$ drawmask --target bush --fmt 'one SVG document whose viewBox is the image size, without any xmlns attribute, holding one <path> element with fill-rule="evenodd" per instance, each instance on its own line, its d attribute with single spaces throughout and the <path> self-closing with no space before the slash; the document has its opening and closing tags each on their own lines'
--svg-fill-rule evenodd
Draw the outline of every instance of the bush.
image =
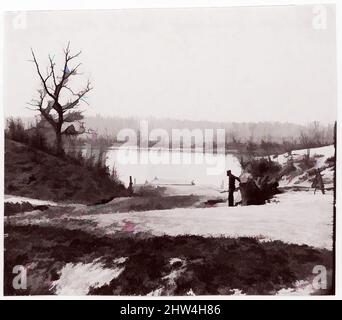
<svg viewBox="0 0 342 320">
<path fill-rule="evenodd" d="M 8 138 L 19 142 L 26 143 L 28 142 L 29 138 L 28 134 L 25 132 L 25 128 L 23 123 L 21 119 L 19 118 L 15 118 L 17 119 L 10 117 L 7 121 L 7 127 L 5 133 L 6 138 Z"/>
<path fill-rule="evenodd" d="M 112 180 L 113 181 L 117 183 L 121 183 L 120 179 L 119 174 L 115 165 L 115 163 L 112 167 L 112 168 L 110 176 Z"/>
<path fill-rule="evenodd" d="M 28 129 L 26 129 L 21 119 L 19 118 L 13 119 L 15 118 L 9 118 L 7 121 L 7 127 L 5 131 L 5 137 L 21 143 L 27 144 L 32 147 L 44 151 L 49 151 L 47 146 L 45 137 L 38 127 L 38 123 L 36 126 L 32 126 Z"/>
<path fill-rule="evenodd" d="M 298 163 L 299 167 L 304 171 L 314 167 L 316 165 L 316 161 L 313 157 L 309 157 L 306 155 L 301 159 L 297 160 L 296 163 Z"/>
<path fill-rule="evenodd" d="M 30 135 L 28 139 L 28 143 L 31 147 L 44 151 L 48 151 L 48 147 L 47 146 L 45 137 L 37 127 L 31 129 L 33 129 L 33 134 Z"/>
<path fill-rule="evenodd" d="M 16 213 L 32 211 L 34 210 L 34 206 L 32 205 L 28 202 L 17 203 L 9 202 L 5 202 L 4 205 L 4 212 L 5 216 L 8 216 L 16 214 Z"/>
<path fill-rule="evenodd" d="M 286 176 L 297 170 L 298 169 L 294 166 L 293 161 L 288 161 L 281 171 L 280 175 L 282 176 Z"/>
<path fill-rule="evenodd" d="M 4 205 L 4 212 L 5 216 L 9 216 L 14 215 L 18 213 L 29 212 L 35 210 L 42 210 L 40 211 L 47 210 L 48 208 L 48 206 L 44 205 L 37 205 L 35 206 L 30 203 L 26 201 L 21 203 L 15 202 L 17 203 L 9 202 L 5 202 Z"/>
<path fill-rule="evenodd" d="M 276 162 L 268 160 L 262 158 L 260 159 L 254 159 L 249 162 L 249 170 L 253 177 L 263 177 L 265 176 L 274 177 L 278 175 L 281 169 L 281 166 Z"/>
<path fill-rule="evenodd" d="M 115 168 L 111 171 L 111 173 L 109 168 L 106 164 L 107 147 L 103 146 L 98 147 L 90 144 L 86 144 L 88 146 L 80 145 L 80 140 L 78 140 L 77 143 L 69 145 L 69 147 L 63 157 L 67 161 L 77 165 L 83 166 L 91 171 L 95 171 L 99 176 L 106 176 L 111 177 L 114 182 L 120 183 L 118 174 Z M 81 148 L 88 148 L 85 155 Z M 113 170 L 115 174 L 113 177 Z"/>
<path fill-rule="evenodd" d="M 327 158 L 325 162 L 326 163 L 330 166 L 336 165 L 335 164 L 336 161 L 335 156 L 333 156 L 328 158 Z"/>
</svg>

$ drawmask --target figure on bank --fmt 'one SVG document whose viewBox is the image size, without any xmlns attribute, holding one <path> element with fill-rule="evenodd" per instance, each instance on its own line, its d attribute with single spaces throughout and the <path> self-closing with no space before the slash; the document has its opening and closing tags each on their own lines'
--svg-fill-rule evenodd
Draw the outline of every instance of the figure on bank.
<svg viewBox="0 0 342 320">
<path fill-rule="evenodd" d="M 315 188 L 314 193 L 315 195 L 316 190 L 319 189 L 321 190 L 322 194 L 325 194 L 324 182 L 323 181 L 322 175 L 320 171 L 316 169 L 315 172 L 315 177 L 312 184 L 312 187 Z"/>
<path fill-rule="evenodd" d="M 230 169 L 229 171 L 228 169 L 227 174 L 229 180 L 228 183 L 228 206 L 234 206 L 234 193 L 236 189 L 235 184 L 235 182 L 236 180 L 240 182 L 240 179 L 232 174 Z"/>
<path fill-rule="evenodd" d="M 129 176 L 129 185 L 127 189 L 128 191 L 128 195 L 131 196 L 133 195 L 133 187 L 132 176 Z"/>
</svg>

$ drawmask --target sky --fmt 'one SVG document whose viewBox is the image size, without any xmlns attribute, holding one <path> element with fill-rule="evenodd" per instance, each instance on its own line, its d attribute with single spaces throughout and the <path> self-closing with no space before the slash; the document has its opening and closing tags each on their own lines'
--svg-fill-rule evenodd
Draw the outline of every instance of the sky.
<svg viewBox="0 0 342 320">
<path fill-rule="evenodd" d="M 5 14 L 4 73 L 4 94 L 5 116 L 34 116 L 34 112 L 28 109 L 27 102 L 36 97 L 39 80 L 30 56 L 30 48 L 32 47 L 43 70 L 47 67 L 49 53 L 61 64 L 63 56 L 63 49 L 70 40 L 72 52 L 83 51 L 77 62 L 82 62 L 82 75 L 78 76 L 70 86 L 80 89 L 89 77 L 94 88 L 87 96 L 87 104 L 81 105 L 85 115 L 95 115 L 145 118 L 149 117 L 236 122 L 274 121 L 304 123 L 317 120 L 327 123 L 335 121 L 337 109 L 335 26 L 335 6 L 326 6 L 322 9 L 311 6 L 274 6 L 268 7 L 204 8 L 192 9 L 155 9 L 76 11 L 36 11 Z M 323 11 L 324 26 L 315 24 Z"/>
</svg>

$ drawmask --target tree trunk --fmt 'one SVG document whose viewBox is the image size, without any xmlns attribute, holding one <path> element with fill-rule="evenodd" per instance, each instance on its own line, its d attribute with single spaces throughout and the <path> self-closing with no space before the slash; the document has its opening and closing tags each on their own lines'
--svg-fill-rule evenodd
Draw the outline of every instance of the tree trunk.
<svg viewBox="0 0 342 320">
<path fill-rule="evenodd" d="M 62 135 L 60 130 L 56 130 L 56 151 L 57 155 L 63 155 L 64 153 L 62 138 Z"/>
<path fill-rule="evenodd" d="M 309 165 L 310 155 L 310 150 L 308 147 L 305 157 L 305 162 L 308 166 Z"/>
<path fill-rule="evenodd" d="M 274 194 L 278 193 L 278 183 L 275 181 L 268 181 L 267 177 L 261 180 L 260 186 L 257 185 L 253 178 L 244 183 L 240 183 L 240 187 L 241 199 L 242 199 L 241 203 L 243 206 L 250 205 L 258 205 L 265 204 L 266 200 L 272 198 Z"/>
<path fill-rule="evenodd" d="M 265 200 L 263 195 L 261 191 L 257 186 L 253 179 L 249 179 L 246 183 L 240 183 L 240 190 L 242 202 L 240 203 L 244 206 L 251 205 L 257 205 L 264 204 Z"/>
</svg>

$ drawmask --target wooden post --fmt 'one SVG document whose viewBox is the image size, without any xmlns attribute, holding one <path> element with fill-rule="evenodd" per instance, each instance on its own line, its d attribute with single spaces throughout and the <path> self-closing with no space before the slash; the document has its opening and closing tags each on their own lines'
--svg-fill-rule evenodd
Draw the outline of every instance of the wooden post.
<svg viewBox="0 0 342 320">
<path fill-rule="evenodd" d="M 131 196 L 133 193 L 133 187 L 132 176 L 129 177 L 130 180 L 128 190 L 129 195 Z"/>
</svg>

